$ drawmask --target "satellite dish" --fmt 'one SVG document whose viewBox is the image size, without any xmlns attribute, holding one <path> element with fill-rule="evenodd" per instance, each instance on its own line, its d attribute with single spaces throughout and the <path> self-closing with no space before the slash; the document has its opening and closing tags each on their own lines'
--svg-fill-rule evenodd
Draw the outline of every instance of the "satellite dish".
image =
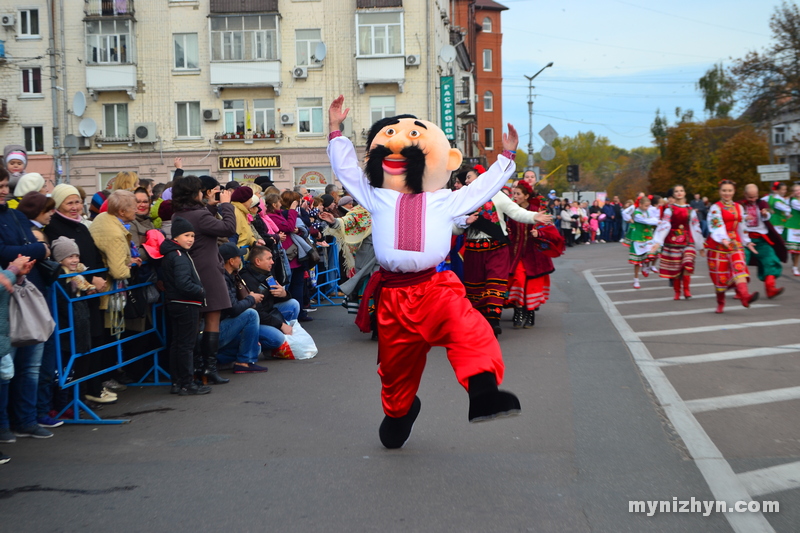
<svg viewBox="0 0 800 533">
<path fill-rule="evenodd" d="M 97 129 L 97 125 L 95 121 L 91 118 L 84 118 L 80 123 L 78 129 L 82 136 L 87 137 L 91 137 L 96 133 Z"/>
<path fill-rule="evenodd" d="M 72 111 L 75 116 L 81 117 L 84 113 L 86 109 L 86 97 L 82 91 L 79 91 L 74 94 L 72 105 Z"/>
<path fill-rule="evenodd" d="M 316 47 L 313 55 L 313 59 L 317 62 L 321 62 L 325 59 L 327 52 L 327 48 L 324 42 L 319 42 Z"/>
<path fill-rule="evenodd" d="M 546 161 L 550 161 L 555 157 L 556 153 L 555 149 L 551 145 L 546 145 L 541 149 L 540 154 L 541 158 Z"/>
<path fill-rule="evenodd" d="M 447 44 L 442 47 L 438 56 L 447 63 L 449 63 L 456 59 L 456 49 L 453 45 Z"/>
<path fill-rule="evenodd" d="M 77 137 L 73 134 L 69 134 L 64 137 L 63 145 L 69 155 L 73 155 L 77 153 L 79 148 L 79 141 Z"/>
</svg>

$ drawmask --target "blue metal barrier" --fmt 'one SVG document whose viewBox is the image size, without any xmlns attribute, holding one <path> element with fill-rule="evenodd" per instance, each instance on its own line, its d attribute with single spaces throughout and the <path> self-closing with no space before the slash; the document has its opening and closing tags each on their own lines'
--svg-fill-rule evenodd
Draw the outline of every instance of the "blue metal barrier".
<svg viewBox="0 0 800 533">
<path fill-rule="evenodd" d="M 131 422 L 127 419 L 105 420 L 96 415 L 81 399 L 78 384 L 153 355 L 153 365 L 139 382 L 132 384 L 139 386 L 162 386 L 171 384 L 170 376 L 159 364 L 159 352 L 166 347 L 165 320 L 163 309 L 163 294 L 160 303 L 149 304 L 151 315 L 151 327 L 144 331 L 95 347 L 84 353 L 76 353 L 75 336 L 90 333 L 75 331 L 73 308 L 74 302 L 109 296 L 114 294 L 152 285 L 151 281 L 126 287 L 75 298 L 71 298 L 60 283 L 53 283 L 51 296 L 56 326 L 54 331 L 59 375 L 59 386 L 64 390 L 72 386 L 72 399 L 56 416 L 61 417 L 68 409 L 73 408 L 73 417 L 63 421 L 69 424 L 118 424 Z M 116 348 L 117 364 L 99 371 L 70 381 L 69 376 L 78 358 L 90 356 L 108 348 Z M 161 346 L 123 361 L 123 345 L 154 333 Z M 61 297 L 68 305 L 68 324 L 59 324 L 58 302 Z M 61 335 L 69 333 L 69 360 L 65 366 L 62 357 L 62 342 Z M 79 275 L 97 274 L 107 272 L 107 268 L 61 275 L 58 279 L 65 279 Z M 85 412 L 90 418 L 80 419 L 81 411 Z M 166 377 L 168 381 L 160 381 L 160 375 Z M 152 382 L 143 381 L 152 376 Z"/>
<path fill-rule="evenodd" d="M 326 270 L 320 271 L 318 264 L 314 267 L 316 278 L 317 279 L 316 290 L 311 296 L 312 300 L 316 300 L 315 307 L 341 305 L 332 300 L 343 297 L 338 296 L 340 275 L 339 250 L 335 240 L 327 249 L 328 256 L 327 266 Z M 328 303 L 323 303 L 324 299 Z"/>
</svg>

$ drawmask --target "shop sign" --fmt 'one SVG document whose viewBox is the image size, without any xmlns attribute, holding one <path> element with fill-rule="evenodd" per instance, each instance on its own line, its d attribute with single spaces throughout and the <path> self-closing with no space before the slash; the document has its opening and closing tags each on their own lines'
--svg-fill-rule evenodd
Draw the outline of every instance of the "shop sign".
<svg viewBox="0 0 800 533">
<path fill-rule="evenodd" d="M 224 170 L 266 169 L 275 168 L 281 168 L 281 155 L 266 155 L 264 156 L 219 156 L 219 169 Z"/>
</svg>

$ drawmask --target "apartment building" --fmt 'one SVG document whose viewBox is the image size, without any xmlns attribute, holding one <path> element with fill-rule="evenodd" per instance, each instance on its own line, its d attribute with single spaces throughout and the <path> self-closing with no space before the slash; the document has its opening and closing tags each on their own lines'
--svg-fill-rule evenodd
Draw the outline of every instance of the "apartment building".
<svg viewBox="0 0 800 533">
<path fill-rule="evenodd" d="M 442 50 L 451 46 L 450 9 L 447 0 L 93 0 L 79 1 L 54 0 L 59 136 L 69 149 L 61 158 L 55 146 L 49 81 L 41 74 L 35 101 L 29 101 L 22 92 L 21 69 L 26 65 L 45 71 L 49 68 L 47 1 L 29 4 L 39 12 L 39 38 L 26 37 L 19 22 L 26 8 L 7 9 L 18 24 L 6 30 L 6 64 L 0 64 L 0 97 L 8 101 L 8 120 L 0 123 L 0 143 L 19 142 L 34 127 L 34 156 L 49 162 L 50 169 L 41 173 L 55 178 L 60 160 L 64 178 L 93 192 L 123 168 L 165 182 L 172 173 L 174 157 L 182 157 L 185 172 L 215 176 L 221 181 L 250 179 L 268 174 L 278 186 L 304 185 L 320 189 L 334 180 L 325 151 L 327 144 L 327 108 L 333 98 L 342 93 L 352 113 L 342 128 L 363 154 L 366 132 L 376 119 L 406 112 L 441 123 L 445 116 L 454 145 L 463 119 L 450 114 L 453 96 L 440 92 L 441 81 L 462 76 L 464 66 Z M 16 57 L 39 58 L 10 64 L 9 51 Z"/>
</svg>

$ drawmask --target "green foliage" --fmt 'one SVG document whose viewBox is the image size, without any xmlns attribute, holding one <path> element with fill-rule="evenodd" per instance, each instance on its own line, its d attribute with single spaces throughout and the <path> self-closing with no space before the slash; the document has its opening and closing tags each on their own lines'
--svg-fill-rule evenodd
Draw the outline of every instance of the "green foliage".
<svg viewBox="0 0 800 533">
<path fill-rule="evenodd" d="M 707 71 L 704 76 L 700 78 L 696 85 L 698 90 L 702 91 L 704 98 L 704 108 L 711 118 L 728 118 L 735 102 L 734 98 L 734 94 L 736 87 L 734 80 L 728 76 L 721 63 L 716 64 Z"/>
</svg>

